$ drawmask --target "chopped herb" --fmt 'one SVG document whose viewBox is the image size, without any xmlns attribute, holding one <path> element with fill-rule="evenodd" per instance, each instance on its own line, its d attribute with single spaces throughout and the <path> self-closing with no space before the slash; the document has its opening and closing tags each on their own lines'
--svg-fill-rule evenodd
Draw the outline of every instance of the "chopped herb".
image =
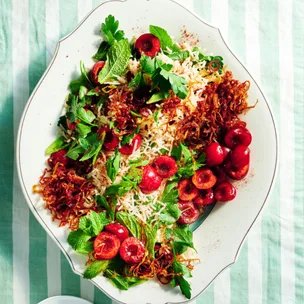
<svg viewBox="0 0 304 304">
<path fill-rule="evenodd" d="M 119 170 L 120 164 L 120 154 L 118 151 L 118 149 L 116 149 L 114 155 L 109 158 L 108 159 L 106 162 L 106 167 L 108 176 L 111 180 L 113 183 L 115 179 Z"/>
<path fill-rule="evenodd" d="M 96 260 L 89 265 L 83 275 L 84 278 L 87 279 L 91 279 L 97 276 L 102 272 L 106 270 L 110 263 L 110 261 L 109 260 L 105 260 L 101 261 L 102 260 Z"/>
<path fill-rule="evenodd" d="M 127 228 L 133 236 L 139 239 L 140 239 L 141 235 L 141 228 L 139 224 L 136 219 L 136 217 L 125 212 L 119 212 L 116 214 L 116 218 L 118 222 L 119 222 Z"/>
</svg>

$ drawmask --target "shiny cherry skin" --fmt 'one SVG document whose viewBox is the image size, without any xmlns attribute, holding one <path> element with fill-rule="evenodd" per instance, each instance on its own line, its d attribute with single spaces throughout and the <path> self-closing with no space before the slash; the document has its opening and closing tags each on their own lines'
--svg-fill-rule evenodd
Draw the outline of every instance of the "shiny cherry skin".
<svg viewBox="0 0 304 304">
<path fill-rule="evenodd" d="M 134 152 L 140 148 L 142 141 L 142 139 L 140 135 L 138 134 L 136 134 L 133 138 L 130 143 L 123 146 L 119 149 L 120 153 L 122 153 L 124 155 L 130 155 Z"/>
<path fill-rule="evenodd" d="M 194 200 L 194 204 L 196 204 L 198 206 L 202 206 L 206 205 L 211 204 L 215 201 L 214 194 L 212 188 L 211 189 L 203 190 L 201 190 L 199 194 Z"/>
<path fill-rule="evenodd" d="M 209 166 L 215 166 L 219 165 L 223 162 L 224 158 L 224 153 L 222 148 L 221 145 L 216 142 L 213 142 L 207 146 L 205 150 L 206 156 L 206 164 Z"/>
<path fill-rule="evenodd" d="M 142 242 L 136 238 L 134 237 L 129 237 L 123 241 L 121 245 L 119 250 L 121 258 L 128 264 L 131 265 L 137 264 L 141 262 L 145 254 L 145 248 Z"/>
<path fill-rule="evenodd" d="M 125 240 L 125 239 L 129 237 L 129 233 L 126 227 L 118 223 L 112 223 L 105 226 L 105 230 L 117 236 L 118 238 L 121 242 Z"/>
<path fill-rule="evenodd" d="M 120 246 L 120 242 L 119 238 L 115 235 L 111 233 L 107 232 L 102 232 L 95 238 L 94 245 L 94 257 L 98 260 L 106 260 L 114 258 L 117 254 L 119 250 Z"/>
<path fill-rule="evenodd" d="M 195 186 L 199 189 L 209 189 L 213 187 L 216 183 L 217 179 L 213 172 L 209 169 L 204 167 L 196 171 L 194 175 L 192 177 L 192 181 Z"/>
<path fill-rule="evenodd" d="M 236 196 L 236 190 L 234 186 L 230 183 L 226 181 L 220 184 L 215 188 L 214 193 L 215 199 L 219 201 L 226 202 L 233 200 Z"/>
<path fill-rule="evenodd" d="M 200 214 L 200 213 L 197 207 L 190 201 L 187 202 L 179 201 L 178 204 L 179 209 L 182 211 L 181 215 L 179 218 L 177 222 L 181 224 L 190 224 L 195 222 L 198 218 Z"/>
<path fill-rule="evenodd" d="M 159 188 L 161 184 L 162 180 L 162 178 L 158 175 L 156 170 L 150 165 L 147 165 L 143 167 L 142 174 L 142 179 L 140 183 L 139 182 L 139 186 L 141 190 L 144 194 L 148 194 L 151 193 Z"/>
<path fill-rule="evenodd" d="M 222 146 L 223 154 L 223 162 L 224 162 L 229 159 L 230 155 L 231 149 L 227 148 L 229 147 Z"/>
<path fill-rule="evenodd" d="M 97 131 L 101 136 L 103 132 L 105 132 L 105 136 L 103 146 L 106 150 L 110 151 L 114 151 L 118 146 L 119 145 L 119 141 L 118 136 L 116 136 L 112 130 L 107 126 L 103 127 L 102 127 Z"/>
<path fill-rule="evenodd" d="M 94 85 L 98 85 L 100 84 L 98 80 L 98 75 L 102 68 L 104 67 L 105 63 L 104 61 L 100 61 L 96 63 L 95 63 L 93 67 L 89 73 L 89 76 Z"/>
<path fill-rule="evenodd" d="M 52 168 L 58 163 L 60 163 L 66 167 L 70 165 L 71 163 L 71 159 L 67 157 L 66 156 L 67 151 L 63 149 L 56 152 L 52 153 L 48 160 L 48 165 Z"/>
<path fill-rule="evenodd" d="M 231 178 L 237 180 L 241 180 L 248 174 L 249 168 L 249 164 L 245 166 L 238 169 L 235 169 L 232 164 L 230 160 L 229 162 L 225 163 L 224 168 L 226 174 Z"/>
<path fill-rule="evenodd" d="M 135 47 L 140 54 L 144 53 L 146 55 L 152 58 L 160 51 L 160 40 L 155 36 L 152 34 L 149 33 L 141 35 L 135 42 Z"/>
<path fill-rule="evenodd" d="M 248 147 L 244 145 L 238 145 L 231 151 L 230 156 L 231 163 L 234 169 L 239 169 L 244 167 L 245 166 L 249 165 L 250 159 L 250 151 Z"/>
<path fill-rule="evenodd" d="M 234 127 L 230 129 L 229 129 L 226 134 L 224 138 L 224 140 L 225 144 L 228 148 L 233 149 L 238 145 L 243 144 L 241 145 L 249 146 L 252 140 L 252 136 L 248 129 L 244 127 Z"/>
<path fill-rule="evenodd" d="M 227 181 L 228 178 L 223 166 L 219 166 L 214 168 L 214 174 L 216 175 L 217 179 L 216 185 L 217 185 L 225 181 Z"/>
<path fill-rule="evenodd" d="M 163 178 L 168 178 L 173 176 L 178 170 L 178 168 L 176 162 L 173 157 L 167 155 L 163 155 L 158 157 L 154 160 L 154 161 L 153 165 L 158 175 Z"/>
<path fill-rule="evenodd" d="M 191 180 L 192 179 L 184 179 L 179 182 L 177 188 L 179 192 L 179 198 L 184 201 L 190 201 L 197 197 L 199 193 L 199 191 L 194 185 Z"/>
</svg>

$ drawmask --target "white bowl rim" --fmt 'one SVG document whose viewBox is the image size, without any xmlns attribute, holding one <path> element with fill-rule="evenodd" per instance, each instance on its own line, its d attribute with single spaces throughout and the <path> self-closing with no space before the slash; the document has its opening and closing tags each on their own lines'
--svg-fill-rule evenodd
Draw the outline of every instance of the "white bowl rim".
<svg viewBox="0 0 304 304">
<path fill-rule="evenodd" d="M 20 144 L 24 121 L 32 100 L 47 74 L 52 67 L 58 53 L 61 44 L 77 31 L 96 9 L 111 2 L 127 2 L 133 0 L 107 0 L 96 7 L 89 12 L 72 32 L 59 40 L 57 44 L 56 49 L 49 65 L 32 92 L 27 102 L 21 117 L 17 135 L 16 146 L 16 153 L 15 157 L 19 180 L 23 194 L 31 211 L 35 217 L 48 233 L 60 249 L 67 259 L 74 273 L 82 277 L 82 273 L 76 270 L 72 260 L 69 255 L 47 225 L 39 214 L 29 195 L 24 182 L 21 168 L 20 153 Z M 274 172 L 273 173 L 270 186 L 268 190 L 263 203 L 252 223 L 250 224 L 239 245 L 232 262 L 228 264 L 212 278 L 212 279 L 196 296 L 188 300 L 180 302 L 174 302 L 174 304 L 184 304 L 195 299 L 200 296 L 221 273 L 235 263 L 239 254 L 241 248 L 249 232 L 261 213 L 270 195 L 274 185 L 278 169 L 279 150 L 278 141 L 278 132 L 274 116 L 269 103 L 259 84 L 250 73 L 246 66 L 231 49 L 222 34 L 220 28 L 213 26 L 198 15 L 180 3 L 174 0 L 165 0 L 167 1 L 175 3 L 193 15 L 193 17 L 208 26 L 218 31 L 221 39 L 229 51 L 241 65 L 252 79 L 265 100 L 268 110 L 272 120 L 272 125 L 274 129 L 276 149 Z M 119 301 L 106 292 L 102 287 L 98 285 L 92 280 L 90 280 L 93 284 L 111 299 L 121 304 L 127 304 L 124 302 Z"/>
</svg>

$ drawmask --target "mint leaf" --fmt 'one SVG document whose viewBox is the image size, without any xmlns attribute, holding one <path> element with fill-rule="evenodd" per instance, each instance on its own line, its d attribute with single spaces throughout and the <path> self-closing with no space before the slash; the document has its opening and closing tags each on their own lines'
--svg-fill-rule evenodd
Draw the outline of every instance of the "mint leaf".
<svg viewBox="0 0 304 304">
<path fill-rule="evenodd" d="M 84 136 L 83 137 L 91 132 L 91 127 L 82 123 L 78 123 L 76 126 L 76 129 L 80 136 Z"/>
<path fill-rule="evenodd" d="M 129 285 L 127 279 L 122 276 L 119 274 L 113 271 L 114 270 L 107 269 L 104 273 L 105 276 L 109 278 L 110 282 L 117 288 L 121 290 L 127 290 L 129 289 Z"/>
<path fill-rule="evenodd" d="M 105 64 L 103 68 L 100 72 L 98 76 L 98 80 L 100 84 L 102 84 L 107 81 L 114 80 L 117 76 L 121 76 L 125 71 L 128 65 L 129 59 L 131 55 L 130 45 L 127 39 L 124 39 L 114 43 L 109 50 L 107 55 L 107 59 Z"/>
<path fill-rule="evenodd" d="M 93 164 L 94 164 L 102 147 L 104 138 L 103 138 L 100 140 L 97 133 L 95 133 L 86 137 L 87 142 L 88 144 L 88 148 L 85 152 L 83 156 L 80 160 L 80 161 L 84 161 L 89 159 L 93 157 Z"/>
<path fill-rule="evenodd" d="M 91 236 L 94 236 L 94 233 L 92 227 L 92 223 L 90 219 L 86 216 L 82 216 L 79 221 L 79 229 L 86 233 L 87 234 Z"/>
<path fill-rule="evenodd" d="M 174 159 L 175 157 L 175 160 L 179 161 L 181 159 L 182 153 L 182 149 L 180 145 L 180 144 L 176 146 L 173 146 L 172 150 L 171 151 L 171 155 Z"/>
<path fill-rule="evenodd" d="M 112 208 L 105 197 L 100 195 L 96 195 L 95 197 L 96 201 L 99 206 L 100 207 L 106 209 L 107 213 L 107 215 L 112 219 L 110 220 L 114 220 L 114 211 L 116 207 L 117 201 L 112 205 L 116 205 L 114 206 L 112 206 Z M 113 204 L 113 200 L 112 198 L 112 202 Z"/>
<path fill-rule="evenodd" d="M 97 213 L 95 211 L 91 210 L 90 213 L 90 218 L 93 234 L 97 236 L 103 229 L 104 227 L 110 223 L 110 222 L 106 217 L 106 213 L 103 212 Z"/>
<path fill-rule="evenodd" d="M 141 235 L 141 231 L 140 226 L 136 219 L 136 217 L 125 212 L 118 212 L 116 215 L 116 217 L 117 221 L 126 227 L 127 227 L 131 234 L 135 237 L 139 239 L 140 239 Z"/>
<path fill-rule="evenodd" d="M 89 78 L 88 74 L 84 65 L 82 61 L 80 61 L 80 70 L 81 74 L 80 78 L 71 82 L 70 81 L 69 88 L 72 93 L 78 93 L 80 89 L 81 86 L 88 87 L 86 86 L 92 87 L 92 84 Z"/>
<path fill-rule="evenodd" d="M 169 93 L 167 92 L 156 92 L 158 93 L 154 93 L 146 103 L 147 104 L 151 104 L 165 99 L 169 97 Z"/>
<path fill-rule="evenodd" d="M 129 163 L 130 168 L 135 167 L 140 167 L 145 166 L 150 163 L 149 162 L 148 160 L 144 160 L 143 157 L 139 157 L 139 158 L 134 160 L 130 160 Z"/>
<path fill-rule="evenodd" d="M 144 78 L 142 72 L 138 72 L 135 76 L 130 82 L 129 84 L 129 88 L 135 90 L 141 87 L 145 86 L 146 83 Z"/>
<path fill-rule="evenodd" d="M 120 154 L 118 151 L 118 149 L 115 149 L 115 153 L 106 161 L 106 165 L 107 173 L 108 177 L 110 178 L 113 183 L 115 179 L 119 170 L 120 164 Z"/>
<path fill-rule="evenodd" d="M 151 75 L 155 72 L 156 68 L 156 62 L 155 58 L 152 59 L 151 57 L 147 56 L 144 54 L 141 55 L 140 63 L 141 61 L 142 72 L 147 74 Z"/>
<path fill-rule="evenodd" d="M 99 275 L 101 272 L 106 270 L 109 264 L 109 260 L 104 260 L 102 261 L 95 261 L 90 264 L 85 271 L 83 275 L 84 278 L 87 279 L 91 279 Z"/>
<path fill-rule="evenodd" d="M 137 183 L 130 181 L 124 181 L 122 182 L 117 184 L 113 184 L 108 187 L 105 192 L 104 195 L 107 196 L 115 195 L 122 196 L 126 193 L 132 189 L 136 187 Z"/>
<path fill-rule="evenodd" d="M 79 99 L 80 99 L 84 98 L 88 91 L 88 89 L 84 86 L 80 86 L 79 93 L 78 92 Z"/>
<path fill-rule="evenodd" d="M 177 61 L 177 60 L 181 62 L 185 61 L 189 56 L 190 56 L 189 51 L 185 50 L 178 50 L 180 51 L 176 51 L 170 54 L 167 54 L 168 57 L 175 61 Z"/>
<path fill-rule="evenodd" d="M 87 247 L 86 246 L 87 241 L 92 237 L 81 230 L 77 229 L 79 230 L 73 231 L 71 231 L 68 236 L 68 238 L 67 240 L 69 244 L 76 252 L 83 253 L 83 248 Z M 84 253 L 86 254 L 87 252 L 85 251 Z"/>
<path fill-rule="evenodd" d="M 171 48 L 173 44 L 172 40 L 167 31 L 160 27 L 156 26 L 150 25 L 149 29 L 151 34 L 152 34 L 157 37 L 160 41 L 161 47 L 163 50 L 166 50 L 167 47 Z"/>
<path fill-rule="evenodd" d="M 74 160 L 77 160 L 80 154 L 81 154 L 85 151 L 83 147 L 80 145 L 75 145 L 76 141 L 70 148 L 67 153 L 66 156 Z"/>
<path fill-rule="evenodd" d="M 178 208 L 177 204 L 168 204 L 165 210 L 160 214 L 159 219 L 161 221 L 168 225 L 170 225 L 176 222 L 179 218 L 181 214 L 181 210 Z"/>
<path fill-rule="evenodd" d="M 145 246 L 147 250 L 151 255 L 152 258 L 154 258 L 154 249 L 156 241 L 157 227 L 154 226 L 154 227 L 149 224 L 145 224 L 143 228 L 143 232 L 145 236 Z"/>
<path fill-rule="evenodd" d="M 105 20 L 105 21 L 101 26 L 101 31 L 103 34 L 105 41 L 106 41 L 111 45 L 116 41 L 118 41 L 124 38 L 124 31 L 120 30 L 118 30 L 119 25 L 119 21 L 117 20 L 114 19 L 116 18 L 112 15 L 109 15 Z"/>
<path fill-rule="evenodd" d="M 48 156 L 49 155 L 62 149 L 65 147 L 66 147 L 65 138 L 62 136 L 58 137 L 46 150 L 45 152 Z"/>
</svg>

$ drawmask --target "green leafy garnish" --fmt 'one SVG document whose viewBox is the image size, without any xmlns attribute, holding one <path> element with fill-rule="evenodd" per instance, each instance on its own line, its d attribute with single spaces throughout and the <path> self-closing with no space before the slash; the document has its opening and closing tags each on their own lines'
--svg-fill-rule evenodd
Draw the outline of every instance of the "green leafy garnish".
<svg viewBox="0 0 304 304">
<path fill-rule="evenodd" d="M 69 85 L 69 89 L 70 89 L 72 93 L 78 93 L 80 89 L 81 86 L 88 87 L 86 86 L 92 87 L 92 84 L 89 78 L 88 74 L 84 65 L 82 61 L 80 63 L 80 69 L 81 75 L 79 79 L 72 81 Z"/>
<path fill-rule="evenodd" d="M 179 209 L 177 204 L 173 204 L 173 203 L 171 204 L 167 204 L 166 209 L 160 214 L 159 219 L 161 221 L 168 225 L 170 225 L 176 222 L 179 218 L 181 214 L 181 210 Z"/>
<path fill-rule="evenodd" d="M 173 263 L 173 269 L 176 274 L 180 274 L 176 276 L 175 275 L 175 280 L 177 281 L 181 291 L 185 296 L 188 299 L 192 298 L 191 297 L 191 287 L 189 283 L 184 277 L 184 276 L 186 277 L 185 273 L 185 268 L 183 267 L 181 263 L 177 262 L 176 259 L 175 260 Z M 187 274 L 189 272 L 187 271 L 186 271 Z"/>
<path fill-rule="evenodd" d="M 176 188 L 176 187 L 178 183 L 174 181 L 175 182 L 171 182 L 167 183 L 166 187 L 162 195 L 161 200 L 164 203 L 168 203 L 170 204 L 178 202 L 178 198 L 179 194 L 177 189 Z"/>
<path fill-rule="evenodd" d="M 189 226 L 187 225 L 183 225 L 185 226 L 180 226 L 175 229 L 166 228 L 166 236 L 167 240 L 171 240 L 173 244 L 173 248 L 176 248 L 176 246 L 180 246 L 181 245 L 189 247 L 195 249 L 194 247 L 193 240 L 193 233 L 189 230 Z"/>
<path fill-rule="evenodd" d="M 157 37 L 160 40 L 161 48 L 166 51 L 167 47 L 170 48 L 172 47 L 173 43 L 172 39 L 166 30 L 158 26 L 156 26 L 150 25 L 149 29 L 151 34 L 152 34 Z"/>
<path fill-rule="evenodd" d="M 163 100 L 169 97 L 169 93 L 167 92 L 156 92 L 158 93 L 154 93 L 146 103 L 146 104 L 150 104 L 155 103 L 159 101 Z"/>
<path fill-rule="evenodd" d="M 133 89 L 134 90 L 135 90 L 146 85 L 145 78 L 144 80 L 143 74 L 142 72 L 138 72 L 135 76 L 130 82 L 129 84 L 129 88 Z"/>
<path fill-rule="evenodd" d="M 175 61 L 177 61 L 177 60 L 181 62 L 185 61 L 189 56 L 190 56 L 189 51 L 185 50 L 178 50 L 180 51 L 171 52 L 173 53 L 166 55 L 170 58 Z"/>
<path fill-rule="evenodd" d="M 109 265 L 110 261 L 109 260 L 105 260 L 101 261 L 102 260 L 97 260 L 93 262 L 87 267 L 87 268 L 84 273 L 83 276 L 85 279 L 91 279 L 97 276 L 102 272 L 106 270 Z"/>
<path fill-rule="evenodd" d="M 109 15 L 105 20 L 105 21 L 101 26 L 101 31 L 103 34 L 105 41 L 106 41 L 111 45 L 113 45 L 115 41 L 119 41 L 123 39 L 124 37 L 124 31 L 120 30 L 118 30 L 119 25 L 119 21 L 117 20 L 114 19 L 116 18 L 112 15 Z"/>
<path fill-rule="evenodd" d="M 134 167 L 140 167 L 145 166 L 150 163 L 149 162 L 148 160 L 144 160 L 143 157 L 141 157 L 139 158 L 134 160 L 130 160 L 129 163 L 129 164 L 131 168 Z"/>
<path fill-rule="evenodd" d="M 97 61 L 102 61 L 106 60 L 106 56 L 108 51 L 110 47 L 110 44 L 108 42 L 104 41 L 102 41 L 99 47 L 97 53 L 92 57 Z"/>
<path fill-rule="evenodd" d="M 83 254 L 87 254 L 93 250 L 93 243 L 89 243 L 89 246 L 88 244 L 88 240 L 92 237 L 80 229 L 77 230 L 73 231 L 70 232 L 67 240 L 70 246 L 77 252 Z"/>
<path fill-rule="evenodd" d="M 144 54 L 141 55 L 140 63 L 141 61 L 142 72 L 148 74 L 148 75 L 152 75 L 156 69 L 156 63 L 155 58 L 152 59 L 151 57 L 147 56 Z"/>
<path fill-rule="evenodd" d="M 154 249 L 156 241 L 157 228 L 155 225 L 153 228 L 153 226 L 149 224 L 145 224 L 143 227 L 143 232 L 145 236 L 145 245 L 147 250 L 150 254 L 153 259 L 154 257 Z"/>
<path fill-rule="evenodd" d="M 114 80 L 118 77 L 122 75 L 127 67 L 131 53 L 130 47 L 129 43 L 127 39 L 123 39 L 114 43 L 109 50 L 107 55 L 107 59 L 105 64 L 103 68 L 100 72 L 98 76 L 98 81 L 102 84 L 107 81 Z"/>
<path fill-rule="evenodd" d="M 122 196 L 131 190 L 137 187 L 137 183 L 132 181 L 126 180 L 125 180 L 120 183 L 110 185 L 106 190 L 104 194 L 106 196 L 111 196 L 115 195 Z"/>
<path fill-rule="evenodd" d="M 45 152 L 48 156 L 49 155 L 62 149 L 68 145 L 65 142 L 65 138 L 62 136 L 58 137 L 46 150 Z"/>
<path fill-rule="evenodd" d="M 113 183 L 115 179 L 119 170 L 120 164 L 120 154 L 118 151 L 118 149 L 116 149 L 114 154 L 106 161 L 106 165 L 107 173 L 108 177 L 110 178 Z"/>
<path fill-rule="evenodd" d="M 117 201 L 116 199 L 112 197 L 111 200 L 111 207 L 110 205 L 105 197 L 100 195 L 95 195 L 95 197 L 96 201 L 100 208 L 102 208 L 106 209 L 107 215 L 107 216 L 111 218 L 111 220 L 114 220 L 114 211 L 116 207 Z"/>
<path fill-rule="evenodd" d="M 131 234 L 135 237 L 139 239 L 140 239 L 141 235 L 141 229 L 139 224 L 136 219 L 136 217 L 125 212 L 119 212 L 116 214 L 116 218 L 118 222 L 119 222 L 126 227 L 127 227 Z"/>
</svg>

